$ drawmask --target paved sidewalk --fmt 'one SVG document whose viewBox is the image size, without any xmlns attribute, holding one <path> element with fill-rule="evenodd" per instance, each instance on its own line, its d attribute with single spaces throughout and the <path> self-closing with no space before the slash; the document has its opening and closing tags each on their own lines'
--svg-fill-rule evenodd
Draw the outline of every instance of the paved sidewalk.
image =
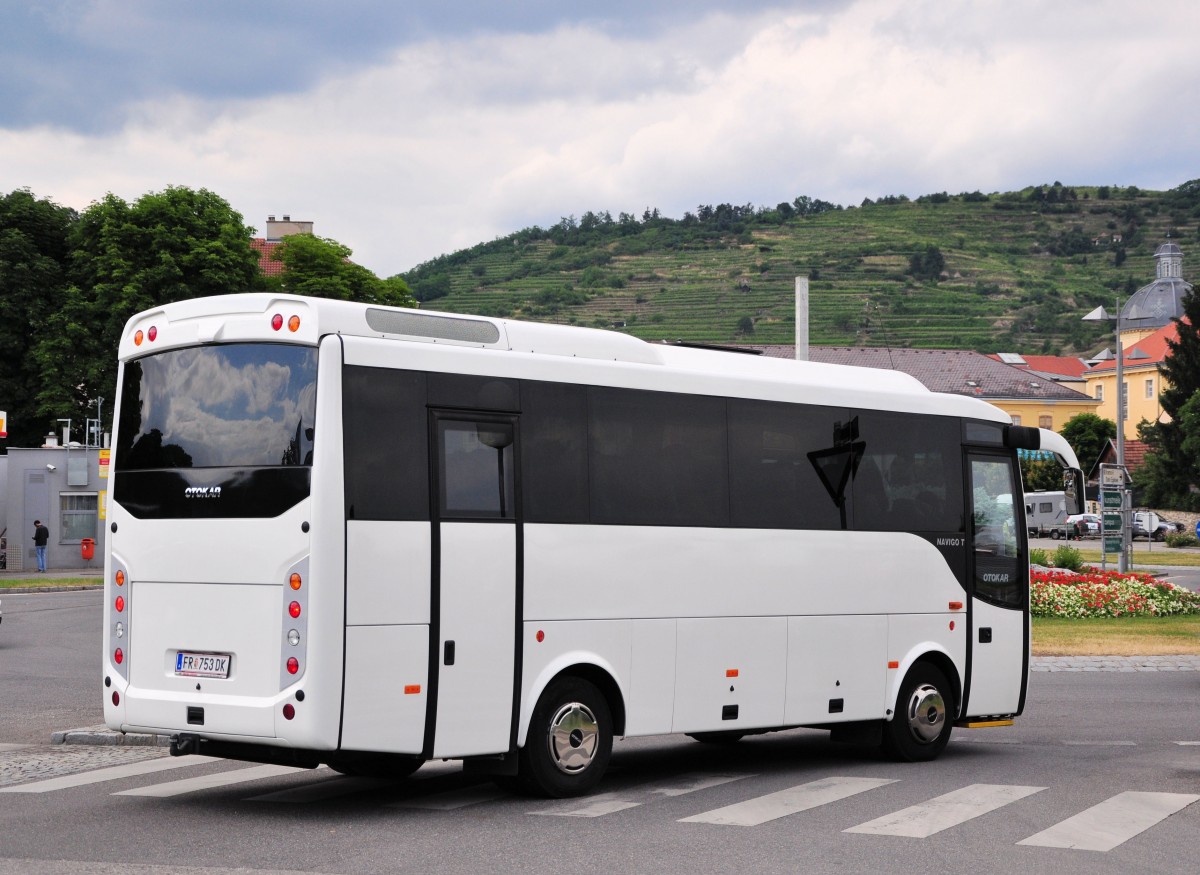
<svg viewBox="0 0 1200 875">
<path fill-rule="evenodd" d="M 1153 672 L 1200 671 L 1200 655 L 1166 655 L 1164 656 L 1053 656 L 1033 657 L 1031 661 L 1031 672 Z"/>
</svg>

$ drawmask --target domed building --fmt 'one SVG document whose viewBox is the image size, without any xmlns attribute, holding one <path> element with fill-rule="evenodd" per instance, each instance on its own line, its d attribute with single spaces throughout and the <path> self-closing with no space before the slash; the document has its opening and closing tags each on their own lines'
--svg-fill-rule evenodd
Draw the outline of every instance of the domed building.
<svg viewBox="0 0 1200 875">
<path fill-rule="evenodd" d="M 1176 339 L 1175 319 L 1184 315 L 1184 300 L 1193 292 L 1193 286 L 1184 280 L 1182 274 L 1183 252 L 1177 244 L 1169 240 L 1158 247 L 1155 253 L 1156 275 L 1154 280 L 1131 295 L 1121 311 L 1119 325 L 1121 345 L 1124 357 L 1122 374 L 1126 401 L 1124 436 L 1126 442 L 1136 441 L 1138 423 L 1143 420 L 1158 421 L 1164 414 L 1157 398 L 1163 387 L 1160 365 L 1168 352 L 1167 341 Z M 1100 403 L 1096 414 L 1117 422 L 1115 354 L 1107 349 L 1089 363 L 1094 365 L 1085 375 L 1089 394 Z"/>
<path fill-rule="evenodd" d="M 1177 244 L 1169 240 L 1158 247 L 1155 253 L 1156 277 L 1152 282 L 1136 291 L 1126 303 L 1121 312 L 1120 329 L 1123 348 L 1127 348 L 1132 344 L 1169 324 L 1171 320 L 1182 315 L 1184 298 L 1192 292 L 1193 286 L 1182 278 L 1183 252 Z"/>
</svg>

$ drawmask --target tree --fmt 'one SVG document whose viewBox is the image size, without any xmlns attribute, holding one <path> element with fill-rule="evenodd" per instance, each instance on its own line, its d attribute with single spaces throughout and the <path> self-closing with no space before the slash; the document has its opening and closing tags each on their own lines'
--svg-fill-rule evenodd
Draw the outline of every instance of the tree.
<svg viewBox="0 0 1200 875">
<path fill-rule="evenodd" d="M 1085 472 L 1097 461 L 1108 441 L 1116 438 L 1116 425 L 1114 421 L 1102 418 L 1093 413 L 1080 413 L 1073 417 L 1063 426 L 1060 433 L 1070 444 Z"/>
<path fill-rule="evenodd" d="M 1041 491 L 1054 491 L 1061 490 L 1063 477 L 1062 469 L 1056 460 L 1029 459 L 1022 459 L 1020 463 L 1023 484 L 1025 492 Z"/>
<path fill-rule="evenodd" d="M 936 282 L 940 277 L 945 268 L 945 260 L 939 248 L 932 244 L 928 244 L 923 252 L 914 253 L 910 258 L 908 273 L 916 278 Z"/>
<path fill-rule="evenodd" d="M 283 262 L 284 272 L 269 282 L 283 291 L 294 294 L 337 299 L 391 306 L 414 307 L 417 303 L 404 279 L 398 276 L 382 280 L 366 268 L 351 261 L 352 249 L 334 240 L 309 234 L 298 234 L 286 236 L 272 254 L 272 259 Z"/>
<path fill-rule="evenodd" d="M 262 285 L 257 256 L 250 248 L 251 230 L 225 200 L 208 191 L 169 186 L 165 191 L 145 194 L 131 205 L 111 193 L 87 209 L 71 227 L 68 284 L 59 310 L 51 315 L 33 353 L 43 378 L 37 396 L 38 413 L 48 418 L 69 417 L 80 423 L 95 412 L 95 399 L 115 397 L 116 350 L 127 320 L 135 313 L 165 303 L 197 297 L 245 291 Z"/>
<path fill-rule="evenodd" d="M 1139 437 L 1149 445 L 1144 465 L 1135 474 L 1135 484 L 1143 489 L 1143 501 L 1153 506 L 1183 510 L 1200 510 L 1200 456 L 1195 455 L 1200 446 L 1200 404 L 1195 400 L 1200 391 L 1200 295 L 1191 292 L 1184 300 L 1182 316 L 1173 320 L 1178 338 L 1167 340 L 1168 351 L 1160 367 L 1165 387 L 1158 398 L 1165 415 L 1157 422 L 1139 424 Z"/>
<path fill-rule="evenodd" d="M 44 336 L 47 319 L 60 309 L 66 291 L 69 231 L 77 216 L 74 211 L 35 197 L 30 191 L 21 189 L 0 198 L 0 373 L 0 404 L 7 412 L 8 443 L 13 446 L 37 446 L 54 422 L 37 414 L 36 391 L 47 379 L 39 370 L 32 354 L 36 339 Z"/>
</svg>

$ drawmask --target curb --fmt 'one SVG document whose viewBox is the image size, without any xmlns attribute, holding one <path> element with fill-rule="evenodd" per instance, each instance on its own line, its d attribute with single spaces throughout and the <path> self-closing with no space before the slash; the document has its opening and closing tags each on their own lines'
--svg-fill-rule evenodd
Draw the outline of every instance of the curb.
<svg viewBox="0 0 1200 875">
<path fill-rule="evenodd" d="M 51 734 L 51 744 L 101 746 L 123 746 L 168 747 L 170 743 L 170 736 L 138 733 L 122 733 L 102 727 L 89 727 L 55 732 Z"/>
<path fill-rule="evenodd" d="M 28 587 L 6 587 L 0 588 L 0 596 L 9 593 L 15 594 L 30 593 L 55 592 L 89 591 L 103 589 L 103 583 L 92 585 L 74 585 L 52 586 Z"/>
</svg>

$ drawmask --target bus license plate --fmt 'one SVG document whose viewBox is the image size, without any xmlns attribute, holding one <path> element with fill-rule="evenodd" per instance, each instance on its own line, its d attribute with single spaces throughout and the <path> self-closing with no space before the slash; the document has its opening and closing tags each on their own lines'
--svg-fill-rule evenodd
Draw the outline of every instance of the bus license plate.
<svg viewBox="0 0 1200 875">
<path fill-rule="evenodd" d="M 202 653 L 182 651 L 177 653 L 175 671 L 176 676 L 228 678 L 231 658 L 230 654 L 214 653 Z"/>
</svg>

